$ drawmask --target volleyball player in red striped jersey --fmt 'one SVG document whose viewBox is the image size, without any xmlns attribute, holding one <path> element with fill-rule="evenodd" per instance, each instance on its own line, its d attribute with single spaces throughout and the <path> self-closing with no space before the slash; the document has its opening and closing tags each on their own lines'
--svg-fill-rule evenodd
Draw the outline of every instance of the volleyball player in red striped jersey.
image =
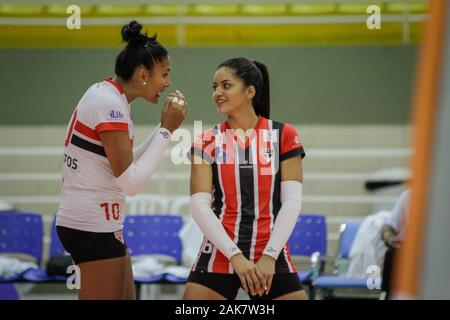
<svg viewBox="0 0 450 320">
<path fill-rule="evenodd" d="M 243 58 L 235 58 L 226 61 L 217 67 L 213 84 L 213 98 L 220 113 L 226 115 L 228 119 L 196 138 L 191 151 L 191 199 L 192 215 L 205 236 L 198 257 L 191 270 L 183 299 L 235 299 L 240 286 L 254 299 L 305 299 L 306 296 L 290 256 L 287 242 L 300 212 L 303 176 L 301 161 L 305 154 L 296 131 L 291 125 L 269 120 L 270 107 L 269 78 L 265 64 Z"/>
</svg>

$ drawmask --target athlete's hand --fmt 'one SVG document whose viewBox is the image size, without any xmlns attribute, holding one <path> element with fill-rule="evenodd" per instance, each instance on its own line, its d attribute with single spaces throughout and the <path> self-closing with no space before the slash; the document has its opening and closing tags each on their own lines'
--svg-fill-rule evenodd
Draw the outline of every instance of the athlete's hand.
<svg viewBox="0 0 450 320">
<path fill-rule="evenodd" d="M 168 129 L 171 133 L 179 127 L 185 118 L 187 113 L 187 103 L 183 94 L 177 90 L 175 93 L 171 93 L 167 99 L 164 105 L 161 115 L 161 127 Z"/>
<path fill-rule="evenodd" d="M 230 261 L 235 272 L 239 276 L 243 289 L 248 293 L 254 296 L 258 295 L 262 296 L 266 290 L 264 277 L 254 263 L 250 261 L 241 253 L 239 253 L 231 257 Z"/>
<path fill-rule="evenodd" d="M 265 294 L 267 295 L 269 292 L 271 288 L 273 276 L 275 272 L 275 264 L 276 260 L 273 257 L 263 254 L 256 264 L 257 267 L 263 276 L 265 280 L 264 282 L 265 286 Z"/>
</svg>

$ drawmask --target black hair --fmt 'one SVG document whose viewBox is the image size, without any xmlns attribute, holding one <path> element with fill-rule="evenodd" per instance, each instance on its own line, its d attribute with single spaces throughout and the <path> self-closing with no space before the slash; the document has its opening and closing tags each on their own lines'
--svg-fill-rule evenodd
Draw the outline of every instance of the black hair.
<svg viewBox="0 0 450 320">
<path fill-rule="evenodd" d="M 145 34 L 141 33 L 142 25 L 136 21 L 132 21 L 128 24 L 123 26 L 121 30 L 122 38 L 127 44 L 117 57 L 115 67 L 115 74 L 119 77 L 126 81 L 130 80 L 136 68 L 141 65 L 145 66 L 148 70 L 152 70 L 155 63 L 159 62 L 168 57 L 168 52 L 162 44 L 157 41 L 157 33 L 150 37 Z"/>
<path fill-rule="evenodd" d="M 253 85 L 256 92 L 252 102 L 256 114 L 268 118 L 270 117 L 270 91 L 269 76 L 267 68 L 263 63 L 256 61 L 252 61 L 243 57 L 229 59 L 220 64 L 217 68 L 218 69 L 223 67 L 230 68 L 238 78 L 242 79 L 246 87 Z"/>
</svg>

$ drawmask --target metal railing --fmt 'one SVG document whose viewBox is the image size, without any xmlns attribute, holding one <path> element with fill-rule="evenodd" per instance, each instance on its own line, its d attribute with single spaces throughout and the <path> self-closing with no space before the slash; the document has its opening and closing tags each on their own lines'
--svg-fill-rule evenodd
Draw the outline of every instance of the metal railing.
<svg viewBox="0 0 450 320">
<path fill-rule="evenodd" d="M 186 27 L 190 25 L 297 25 L 352 24 L 365 24 L 368 16 L 364 13 L 357 15 L 349 14 L 341 15 L 337 14 L 333 15 L 290 15 L 244 16 L 240 14 L 233 16 L 191 16 L 180 10 L 179 15 L 157 17 L 153 16 L 109 17 L 83 17 L 83 26 L 104 26 L 121 25 L 138 18 L 141 23 L 151 25 L 176 25 L 176 46 L 186 46 Z M 181 5 L 204 4 L 309 4 L 329 3 L 342 4 L 371 4 L 371 1 L 353 0 L 283 0 L 279 1 L 261 0 L 217 0 L 213 2 L 209 0 L 155 0 L 150 4 L 176 4 Z M 411 13 L 405 4 L 403 13 L 382 13 L 382 23 L 402 23 L 402 43 L 407 44 L 411 42 L 410 27 L 411 23 L 426 21 L 427 15 L 422 13 Z M 64 26 L 66 22 L 66 17 L 0 17 L 0 25 L 31 26 Z M 56 4 L 60 5 L 67 4 L 73 4 L 73 1 L 39 0 L 15 0 L 13 4 L 34 4 L 39 5 Z M 110 0 L 107 5 L 121 4 L 134 5 L 149 5 L 147 0 Z M 77 0 L 76 5 L 105 5 L 104 1 L 94 0 Z M 382 1 L 374 1 L 374 4 L 381 3 L 399 3 L 403 1 L 386 0 Z M 404 4 L 424 2 L 420 0 L 403 0 Z"/>
</svg>

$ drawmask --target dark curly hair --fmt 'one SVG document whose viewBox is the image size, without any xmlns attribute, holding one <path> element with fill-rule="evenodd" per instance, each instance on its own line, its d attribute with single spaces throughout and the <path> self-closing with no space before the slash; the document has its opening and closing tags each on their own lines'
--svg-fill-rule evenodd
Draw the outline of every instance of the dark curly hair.
<svg viewBox="0 0 450 320">
<path fill-rule="evenodd" d="M 119 77 L 126 81 L 130 80 L 136 68 L 141 65 L 145 66 L 148 70 L 152 70 L 155 63 L 159 62 L 168 57 L 168 52 L 164 46 L 157 41 L 157 35 L 155 34 L 149 38 L 146 33 L 141 33 L 142 25 L 136 21 L 131 21 L 130 23 L 122 27 L 121 34 L 123 39 L 127 44 L 117 57 L 115 67 L 115 74 Z"/>
</svg>

